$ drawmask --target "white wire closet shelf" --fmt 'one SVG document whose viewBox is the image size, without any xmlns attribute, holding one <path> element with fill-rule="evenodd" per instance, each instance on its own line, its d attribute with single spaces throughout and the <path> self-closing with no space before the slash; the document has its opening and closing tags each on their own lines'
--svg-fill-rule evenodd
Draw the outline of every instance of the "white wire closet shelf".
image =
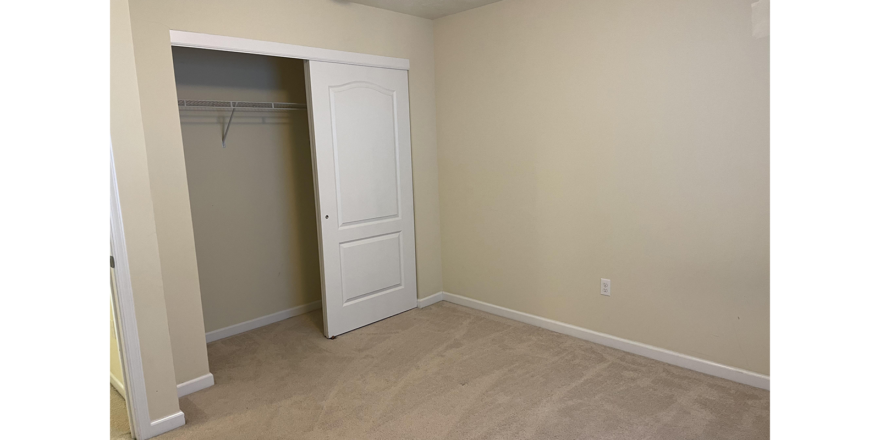
<svg viewBox="0 0 880 440">
<path fill-rule="evenodd" d="M 178 100 L 178 106 L 182 109 L 192 109 L 196 110 L 207 109 L 253 110 L 303 110 L 307 109 L 307 105 L 303 103 L 269 102 L 231 101 L 205 100 Z"/>
<path fill-rule="evenodd" d="M 279 110 L 283 111 L 292 110 L 307 110 L 307 105 L 302 103 L 268 102 L 232 101 L 202 100 L 178 100 L 179 109 L 184 110 L 219 110 L 228 109 L 232 110 L 222 135 L 222 145 L 224 149 L 229 128 L 236 110 L 261 111 L 272 111 Z"/>
</svg>

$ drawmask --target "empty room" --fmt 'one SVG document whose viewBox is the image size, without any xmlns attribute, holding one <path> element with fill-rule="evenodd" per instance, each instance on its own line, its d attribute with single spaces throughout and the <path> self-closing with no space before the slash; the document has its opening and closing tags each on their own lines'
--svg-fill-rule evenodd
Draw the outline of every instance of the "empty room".
<svg viewBox="0 0 880 440">
<path fill-rule="evenodd" d="M 103 197 L 101 222 L 109 221 L 111 252 L 111 439 L 768 439 L 777 427 L 777 398 L 793 388 L 806 394 L 825 387 L 813 372 L 830 361 L 843 365 L 824 374 L 844 377 L 875 364 L 852 357 L 872 348 L 845 335 L 868 334 L 869 319 L 850 319 L 834 311 L 838 290 L 813 278 L 834 274 L 845 284 L 872 272 L 869 262 L 792 268 L 804 285 L 824 286 L 829 298 L 805 297 L 772 308 L 809 320 L 809 332 L 771 317 L 771 300 L 786 298 L 775 282 L 785 280 L 774 237 L 791 236 L 803 257 L 857 258 L 847 252 L 806 250 L 820 239 L 795 219 L 780 225 L 776 202 L 792 200 L 814 205 L 829 194 L 816 185 L 807 199 L 777 197 L 771 190 L 799 187 L 794 181 L 771 182 L 771 163 L 807 172 L 801 160 L 776 162 L 771 138 L 771 33 L 770 0 L 112 0 L 108 2 L 108 105 L 109 212 Z M 774 405 L 771 423 L 771 335 L 791 338 L 773 345 Z M 102 296 L 101 317 L 101 343 L 106 342 L 106 296 Z M 106 365 L 100 365 L 103 386 L 93 386 L 106 404 Z M 833 313 L 854 327 L 835 327 L 825 321 Z M 870 224 L 871 215 L 846 215 L 855 224 Z M 855 206 L 876 207 L 876 198 L 861 197 Z M 98 266 L 106 289 L 106 257 Z M 92 408 L 104 427 L 108 412 Z M 804 411 L 803 424 L 821 418 Z M 870 179 L 861 171 L 847 179 Z"/>
</svg>

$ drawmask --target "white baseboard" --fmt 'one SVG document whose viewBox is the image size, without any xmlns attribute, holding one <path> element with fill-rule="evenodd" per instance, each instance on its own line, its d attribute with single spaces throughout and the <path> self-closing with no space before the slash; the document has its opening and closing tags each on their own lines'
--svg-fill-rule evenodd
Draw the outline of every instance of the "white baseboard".
<svg viewBox="0 0 880 440">
<path fill-rule="evenodd" d="M 126 399 L 126 395 L 123 383 L 111 373 L 110 376 L 110 380 L 111 386 L 113 386 L 119 393 L 123 398 L 124 399 Z"/>
<path fill-rule="evenodd" d="M 150 431 L 146 438 L 151 438 L 165 433 L 172 430 L 180 427 L 185 424 L 185 417 L 183 411 L 179 411 L 176 413 L 150 422 Z"/>
<path fill-rule="evenodd" d="M 418 299 L 418 308 L 424 308 L 431 305 L 443 300 L 443 296 L 444 292 L 438 292 L 434 294 L 422 299 Z"/>
<path fill-rule="evenodd" d="M 207 388 L 215 384 L 213 374 L 209 373 L 199 377 L 182 383 L 177 385 L 177 393 L 179 398 Z"/>
<path fill-rule="evenodd" d="M 716 363 L 660 348 L 589 330 L 564 323 L 498 306 L 446 292 L 441 292 L 443 300 L 456 304 L 532 325 L 585 340 L 695 371 L 763 389 L 770 390 L 770 377 L 764 375 Z M 433 298 L 436 294 L 428 298 Z"/>
<path fill-rule="evenodd" d="M 319 309 L 323 306 L 321 301 L 314 302 L 299 306 L 247 321 L 227 327 L 206 333 L 206 342 L 208 343 L 248 331 L 286 319 Z"/>
</svg>

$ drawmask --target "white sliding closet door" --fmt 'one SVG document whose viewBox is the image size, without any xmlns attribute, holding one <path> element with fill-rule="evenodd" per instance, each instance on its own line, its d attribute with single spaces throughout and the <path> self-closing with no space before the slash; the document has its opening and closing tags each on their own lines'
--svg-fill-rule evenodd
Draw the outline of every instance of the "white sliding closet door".
<svg viewBox="0 0 880 440">
<path fill-rule="evenodd" d="M 417 306 L 412 175 L 407 71 L 315 61 L 306 61 L 306 72 L 311 126 L 313 162 L 316 179 L 323 291 L 324 329 L 326 337 L 333 337 L 413 308 Z"/>
</svg>

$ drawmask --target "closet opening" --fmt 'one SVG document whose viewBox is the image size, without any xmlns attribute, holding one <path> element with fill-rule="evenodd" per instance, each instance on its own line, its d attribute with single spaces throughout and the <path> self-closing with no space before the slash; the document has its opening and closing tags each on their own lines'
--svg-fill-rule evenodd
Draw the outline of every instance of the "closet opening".
<svg viewBox="0 0 880 440">
<path fill-rule="evenodd" d="M 206 337 L 210 342 L 320 308 L 322 296 L 314 180 L 304 61 L 298 59 L 172 46 L 174 68 Z M 315 322 L 315 332 L 321 333 L 322 322 Z"/>
</svg>

